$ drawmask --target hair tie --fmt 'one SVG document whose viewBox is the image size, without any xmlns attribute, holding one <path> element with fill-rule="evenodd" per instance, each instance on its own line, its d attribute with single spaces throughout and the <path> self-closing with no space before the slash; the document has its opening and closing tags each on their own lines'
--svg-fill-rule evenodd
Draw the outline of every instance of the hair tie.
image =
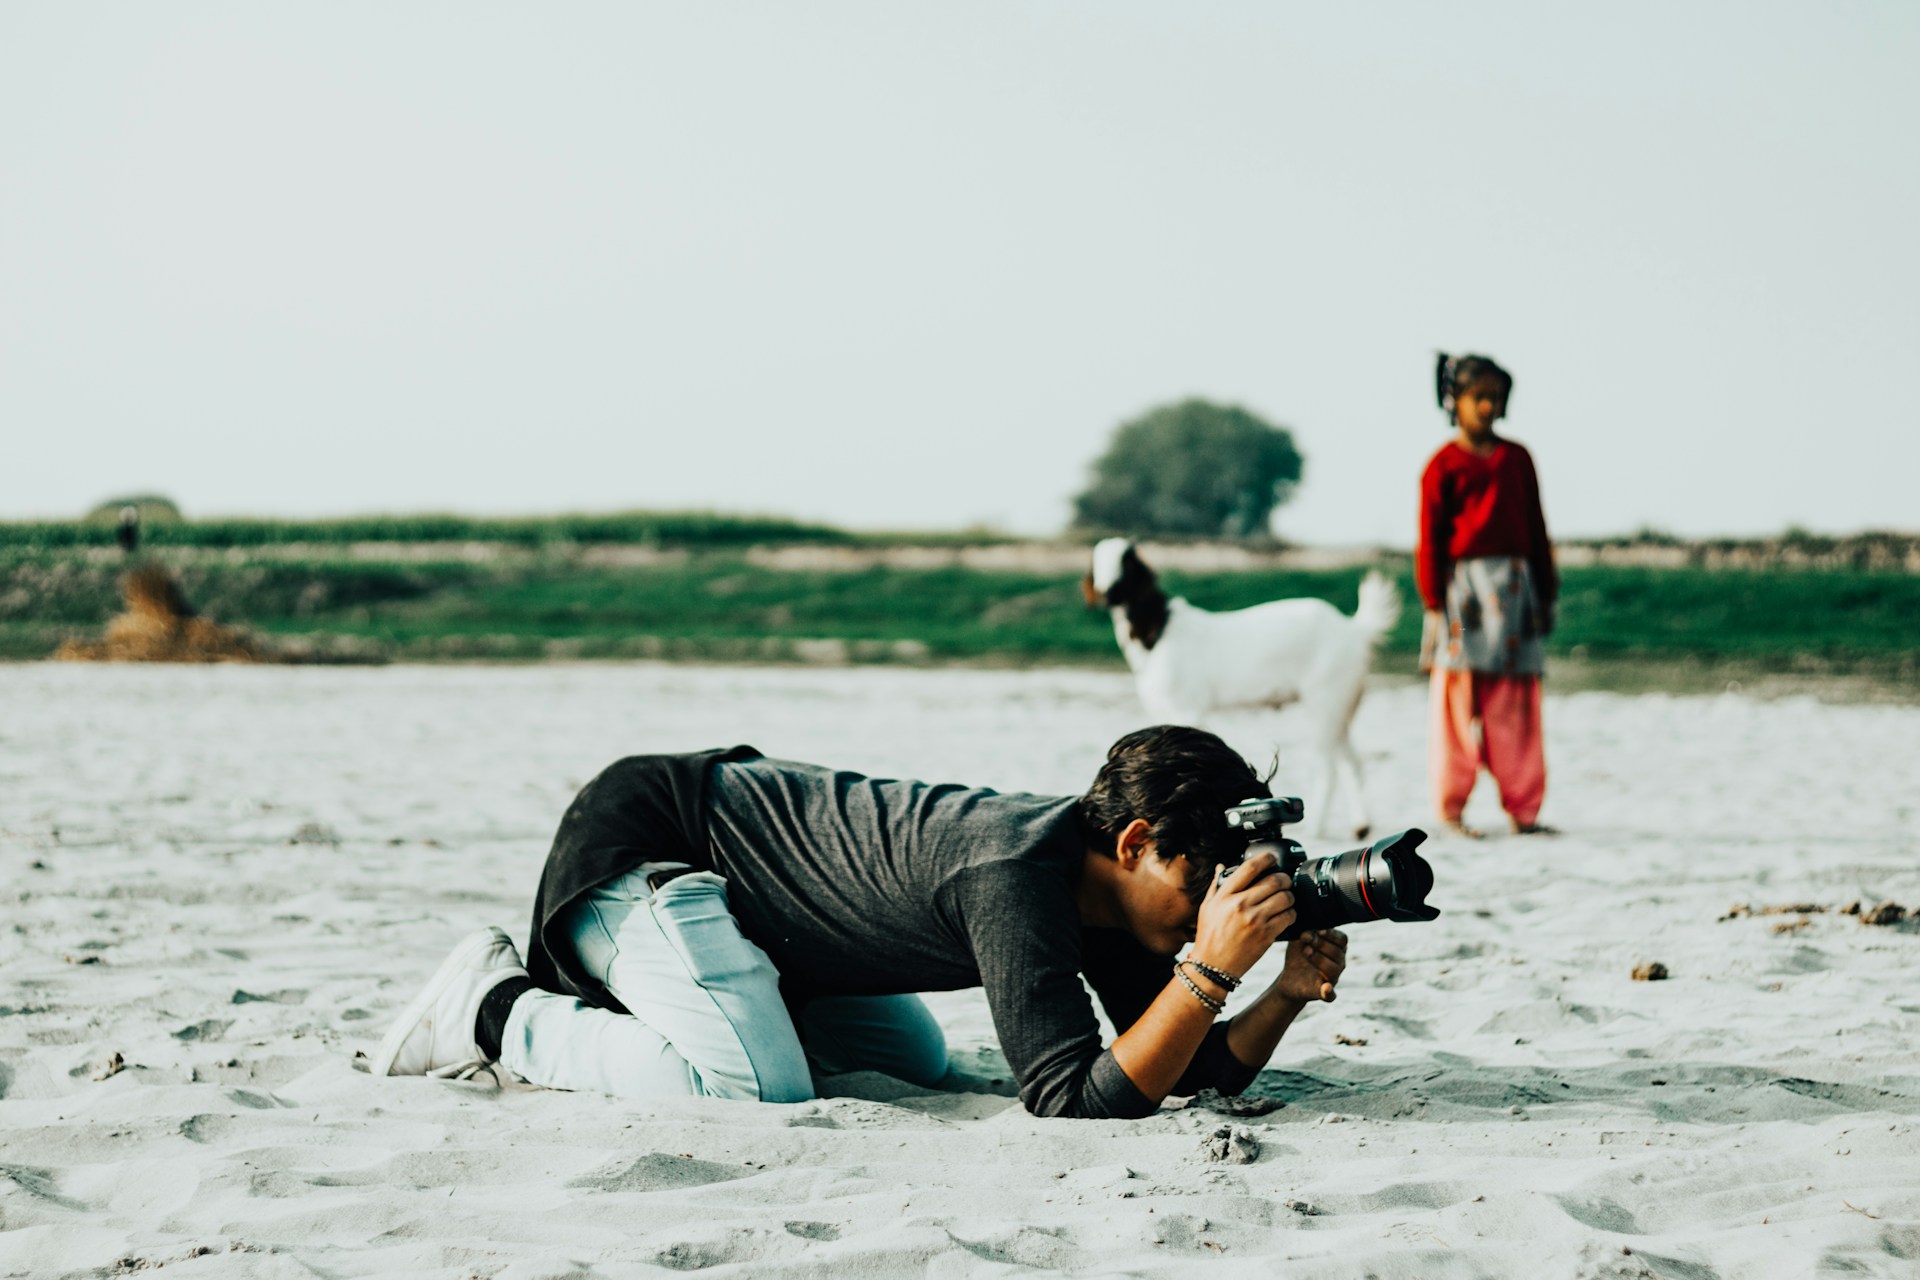
<svg viewBox="0 0 1920 1280">
<path fill-rule="evenodd" d="M 1436 387 L 1436 397 L 1439 407 L 1451 415 L 1454 407 L 1455 391 L 1459 361 L 1444 352 L 1438 352 L 1435 371 Z"/>
</svg>

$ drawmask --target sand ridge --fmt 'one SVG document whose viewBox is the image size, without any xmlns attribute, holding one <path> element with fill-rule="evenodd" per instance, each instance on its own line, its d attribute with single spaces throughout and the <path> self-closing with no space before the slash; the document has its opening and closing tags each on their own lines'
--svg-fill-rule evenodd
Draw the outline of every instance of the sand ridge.
<svg viewBox="0 0 1920 1280">
<path fill-rule="evenodd" d="M 928 1095 L 874 1074 L 827 1079 L 822 1100 L 779 1107 L 687 1100 L 644 1105 L 479 1081 L 373 1080 L 353 1065 L 462 930 L 493 922 L 520 937 L 551 828 L 575 788 L 618 754 L 749 741 L 769 752 L 879 771 L 1051 792 L 1078 790 L 1112 737 L 1139 721 L 1125 677 L 1073 672 L 810 671 L 626 666 L 383 669 L 76 667 L 0 666 L 0 871 L 0 1276 L 621 1275 L 683 1269 L 738 1276 L 1281 1274 L 1306 1277 L 1912 1275 L 1920 1260 L 1920 999 L 1913 982 L 1920 930 L 1838 914 L 1850 900 L 1920 902 L 1910 758 L 1920 709 L 1579 693 L 1548 698 L 1552 840 L 1433 841 L 1440 922 L 1359 927 L 1342 1000 L 1308 1012 L 1251 1092 L 1285 1105 L 1235 1117 L 1190 1104 L 1135 1122 L 1036 1121 L 1012 1098 L 978 992 L 929 997 L 954 1046 L 953 1091 Z M 1385 821 L 1424 819 L 1423 691 L 1398 684 L 1370 692 L 1355 732 Z M 1220 726 L 1252 756 L 1288 723 L 1245 715 Z M 1788 933 L 1730 906 L 1825 904 Z M 1258 1147 L 1250 1163 L 1209 1159 L 1223 1126 Z M 1671 977 L 1635 983 L 1631 968 L 1657 959 Z M 1499 825 L 1484 791 L 1469 817 Z"/>
</svg>

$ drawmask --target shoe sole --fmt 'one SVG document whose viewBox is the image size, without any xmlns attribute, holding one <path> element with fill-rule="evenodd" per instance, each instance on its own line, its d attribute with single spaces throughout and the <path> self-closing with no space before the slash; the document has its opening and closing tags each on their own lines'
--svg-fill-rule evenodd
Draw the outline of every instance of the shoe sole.
<svg viewBox="0 0 1920 1280">
<path fill-rule="evenodd" d="M 504 931 L 496 927 L 488 927 L 464 938 L 443 962 L 422 991 L 405 1009 L 384 1037 L 369 1069 L 373 1076 L 389 1076 L 395 1060 L 414 1030 L 432 1009 L 440 996 L 467 968 L 471 961 L 500 943 L 511 943 Z M 514 970 L 501 970 L 502 979 L 514 975 Z"/>
</svg>

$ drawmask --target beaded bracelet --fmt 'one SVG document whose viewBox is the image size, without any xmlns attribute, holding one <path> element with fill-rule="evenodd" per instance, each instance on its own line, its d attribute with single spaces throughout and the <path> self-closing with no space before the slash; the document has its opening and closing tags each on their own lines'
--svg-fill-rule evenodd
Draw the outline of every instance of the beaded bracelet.
<svg viewBox="0 0 1920 1280">
<path fill-rule="evenodd" d="M 1191 957 L 1178 964 L 1190 964 L 1203 975 L 1230 992 L 1236 990 L 1242 979 Z"/>
<path fill-rule="evenodd" d="M 1176 968 L 1176 975 L 1195 998 L 1213 1014 L 1217 1015 L 1224 1011 L 1224 1002 L 1216 999 L 1205 992 L 1185 974 L 1183 970 Z"/>
</svg>

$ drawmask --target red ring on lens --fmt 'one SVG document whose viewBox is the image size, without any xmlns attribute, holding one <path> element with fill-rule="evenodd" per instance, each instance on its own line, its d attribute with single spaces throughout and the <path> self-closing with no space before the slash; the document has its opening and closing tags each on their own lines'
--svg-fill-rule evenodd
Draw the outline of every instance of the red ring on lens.
<svg viewBox="0 0 1920 1280">
<path fill-rule="evenodd" d="M 1372 850 L 1369 848 L 1363 852 L 1362 860 L 1359 870 L 1358 881 L 1363 900 L 1367 908 L 1374 918 L 1379 918 L 1380 914 L 1371 901 L 1367 886 L 1368 882 L 1367 869 Z"/>
</svg>

